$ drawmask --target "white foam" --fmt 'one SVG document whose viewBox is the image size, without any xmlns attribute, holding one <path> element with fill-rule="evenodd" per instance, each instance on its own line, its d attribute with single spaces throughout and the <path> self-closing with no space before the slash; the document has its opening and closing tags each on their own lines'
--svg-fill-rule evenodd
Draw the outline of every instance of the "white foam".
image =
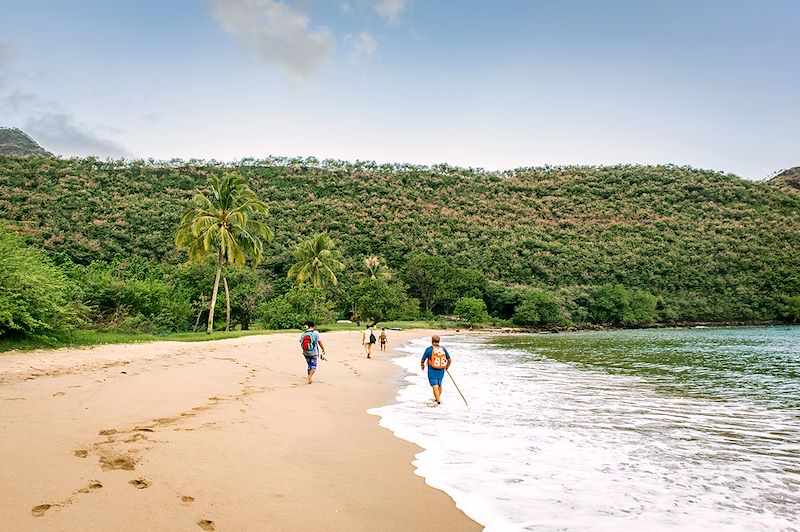
<svg viewBox="0 0 800 532">
<path fill-rule="evenodd" d="M 507 352 L 460 337 L 442 339 L 454 358 L 450 371 L 469 402 L 466 406 L 448 378 L 443 385 L 443 405 L 430 408 L 431 389 L 418 363 L 427 341 L 420 339 L 401 349 L 409 355 L 396 358 L 394 362 L 410 373 L 394 404 L 369 411 L 381 417 L 379 423 L 399 437 L 424 447 L 412 464 L 428 484 L 450 494 L 460 509 L 490 530 L 731 530 L 795 530 L 793 522 L 800 516 L 800 474 L 793 456 L 800 456 L 800 429 L 796 412 L 764 411 L 746 401 L 720 403 L 658 393 L 652 386 L 638 377 L 611 375 L 544 359 L 521 362 L 520 353 Z M 767 433 L 777 430 L 789 435 L 772 445 Z"/>
</svg>

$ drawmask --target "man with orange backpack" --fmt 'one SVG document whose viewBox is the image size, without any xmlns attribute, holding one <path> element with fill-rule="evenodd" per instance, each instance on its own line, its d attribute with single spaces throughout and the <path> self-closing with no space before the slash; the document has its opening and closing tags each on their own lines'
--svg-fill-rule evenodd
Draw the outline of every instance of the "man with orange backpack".
<svg viewBox="0 0 800 532">
<path fill-rule="evenodd" d="M 320 337 L 320 333 L 315 330 L 315 322 L 310 320 L 306 324 L 306 330 L 300 335 L 300 342 L 304 357 L 305 357 L 308 369 L 307 374 L 307 380 L 308 384 L 312 384 L 312 378 L 316 370 L 317 364 L 317 357 L 319 353 L 319 348 L 323 349 L 320 359 L 324 360 L 325 349 Z"/>
<path fill-rule="evenodd" d="M 432 345 L 426 349 L 421 360 L 421 369 L 424 369 L 427 361 L 428 369 L 428 378 L 433 391 L 434 399 L 437 404 L 441 404 L 441 400 L 442 382 L 444 379 L 445 372 L 449 367 L 451 363 L 451 358 L 445 347 L 439 345 L 440 337 L 435 334 L 432 338 Z"/>
</svg>

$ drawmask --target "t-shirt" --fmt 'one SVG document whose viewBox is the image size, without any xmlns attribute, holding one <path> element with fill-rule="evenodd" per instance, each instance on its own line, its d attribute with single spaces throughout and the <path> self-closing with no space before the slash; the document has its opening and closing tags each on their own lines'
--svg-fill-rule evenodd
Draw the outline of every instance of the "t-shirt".
<svg viewBox="0 0 800 532">
<path fill-rule="evenodd" d="M 429 346 L 425 351 L 422 358 L 422 363 L 431 358 L 432 352 L 432 346 Z M 440 369 L 432 368 L 428 363 L 428 373 L 435 373 L 444 372 L 444 369 Z M 447 360 L 451 360 L 449 353 L 445 347 L 441 346 L 445 353 Z"/>
<path fill-rule="evenodd" d="M 321 337 L 319 332 L 315 330 L 311 330 L 311 336 L 314 354 L 317 355 L 319 351 L 319 342 Z M 302 342 L 303 335 L 310 331 L 306 330 L 301 334 L 300 339 Z"/>
</svg>

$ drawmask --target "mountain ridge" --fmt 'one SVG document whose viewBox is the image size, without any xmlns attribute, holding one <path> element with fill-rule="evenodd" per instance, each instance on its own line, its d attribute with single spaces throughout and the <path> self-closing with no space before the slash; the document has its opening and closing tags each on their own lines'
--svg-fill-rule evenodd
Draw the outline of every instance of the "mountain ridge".
<svg viewBox="0 0 800 532">
<path fill-rule="evenodd" d="M 25 132 L 18 128 L 14 127 L 6 127 L 0 126 L 0 155 L 25 156 L 34 156 L 51 157 L 54 155 L 43 148 Z"/>
</svg>

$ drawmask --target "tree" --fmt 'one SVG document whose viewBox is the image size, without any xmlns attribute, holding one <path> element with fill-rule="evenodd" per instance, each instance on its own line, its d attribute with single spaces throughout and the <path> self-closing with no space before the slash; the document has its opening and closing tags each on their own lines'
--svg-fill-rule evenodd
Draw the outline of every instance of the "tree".
<svg viewBox="0 0 800 532">
<path fill-rule="evenodd" d="M 530 325 L 543 326 L 559 324 L 564 321 L 560 314 L 558 303 L 551 293 L 543 290 L 534 289 L 525 292 L 520 302 L 515 311 L 513 318 L 514 322 L 521 325 Z"/>
<path fill-rule="evenodd" d="M 446 283 L 449 266 L 446 260 L 438 256 L 418 255 L 410 259 L 406 267 L 406 280 L 414 296 L 418 296 L 425 308 L 425 312 L 429 315 L 434 306 L 446 297 Z"/>
<path fill-rule="evenodd" d="M 800 296 L 784 296 L 780 309 L 780 314 L 782 318 L 793 323 L 797 323 L 798 319 L 800 319 Z"/>
<path fill-rule="evenodd" d="M 200 260 L 212 253 L 216 254 L 216 270 L 210 305 L 207 332 L 211 333 L 213 329 L 214 310 L 216 303 L 222 267 L 226 263 L 242 267 L 249 258 L 257 265 L 263 257 L 263 240 L 271 241 L 274 232 L 258 218 L 268 215 L 267 205 L 257 197 L 242 177 L 234 173 L 227 173 L 224 177 L 210 176 L 208 193 L 197 191 L 193 199 L 193 206 L 183 214 L 180 225 L 176 233 L 175 242 L 178 249 L 187 249 L 190 262 Z"/>
<path fill-rule="evenodd" d="M 330 322 L 334 317 L 333 304 L 325 301 L 322 289 L 305 286 L 294 286 L 289 291 L 266 302 L 259 308 L 259 320 L 266 329 L 277 329 L 300 328 L 310 319 L 318 322 Z"/>
<path fill-rule="evenodd" d="M 591 321 L 595 323 L 622 325 L 644 324 L 652 321 L 656 315 L 656 298 L 644 290 L 629 290 L 621 285 L 604 284 L 593 289 L 593 300 L 590 304 L 589 313 Z"/>
<path fill-rule="evenodd" d="M 469 325 L 480 323 L 487 323 L 490 319 L 485 302 L 481 299 L 470 297 L 461 297 L 456 302 L 454 312 L 456 316 L 463 320 Z"/>
<path fill-rule="evenodd" d="M 419 311 L 419 301 L 408 297 L 404 286 L 398 283 L 389 283 L 378 280 L 368 280 L 354 287 L 352 294 L 353 306 L 359 318 L 370 323 L 374 326 L 379 322 L 391 319 L 398 319 L 416 317 Z"/>
<path fill-rule="evenodd" d="M 344 265 L 341 261 L 341 253 L 335 249 L 335 244 L 326 232 L 323 232 L 297 245 L 294 251 L 294 256 L 296 261 L 288 271 L 288 277 L 293 278 L 298 285 L 309 283 L 316 288 L 323 288 L 326 281 L 336 286 L 338 280 L 334 272 L 344 270 Z"/>
<path fill-rule="evenodd" d="M 371 280 L 378 280 L 387 281 L 392 278 L 392 274 L 381 262 L 380 258 L 377 256 L 368 256 L 363 259 L 364 270 L 356 274 L 363 282 Z"/>
</svg>

